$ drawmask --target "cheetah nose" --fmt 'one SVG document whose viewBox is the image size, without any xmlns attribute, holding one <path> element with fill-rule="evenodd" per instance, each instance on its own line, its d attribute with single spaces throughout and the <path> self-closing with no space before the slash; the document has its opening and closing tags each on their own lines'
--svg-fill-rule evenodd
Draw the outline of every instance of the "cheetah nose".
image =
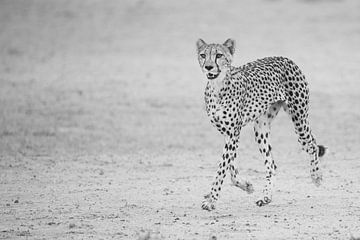
<svg viewBox="0 0 360 240">
<path fill-rule="evenodd" d="M 212 67 L 214 66 L 205 66 L 205 69 L 209 71 L 214 68 Z"/>
</svg>

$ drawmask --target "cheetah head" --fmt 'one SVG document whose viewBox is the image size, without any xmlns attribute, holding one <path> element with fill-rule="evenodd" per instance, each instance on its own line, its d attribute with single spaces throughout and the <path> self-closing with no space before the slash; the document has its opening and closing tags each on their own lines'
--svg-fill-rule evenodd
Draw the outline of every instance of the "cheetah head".
<svg viewBox="0 0 360 240">
<path fill-rule="evenodd" d="M 196 43 L 198 55 L 198 59 L 200 66 L 202 70 L 206 75 L 209 80 L 215 79 L 219 76 L 221 72 L 225 73 L 230 67 L 235 49 L 235 41 L 231 39 L 226 40 L 223 44 L 209 44 L 205 43 L 201 38 Z"/>
</svg>

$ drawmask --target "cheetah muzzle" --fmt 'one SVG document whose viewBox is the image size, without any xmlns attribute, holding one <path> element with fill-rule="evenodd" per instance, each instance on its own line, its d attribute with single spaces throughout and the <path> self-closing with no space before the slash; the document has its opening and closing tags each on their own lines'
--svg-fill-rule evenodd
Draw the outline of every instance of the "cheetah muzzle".
<svg viewBox="0 0 360 240">
<path fill-rule="evenodd" d="M 213 73 L 207 73 L 206 75 L 209 80 L 212 80 L 217 78 L 220 74 L 220 72 L 215 74 Z"/>
</svg>

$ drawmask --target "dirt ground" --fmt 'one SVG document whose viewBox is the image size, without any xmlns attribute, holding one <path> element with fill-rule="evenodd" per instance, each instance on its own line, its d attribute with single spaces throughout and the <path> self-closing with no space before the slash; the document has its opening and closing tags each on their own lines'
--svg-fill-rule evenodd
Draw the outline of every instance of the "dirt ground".
<svg viewBox="0 0 360 240">
<path fill-rule="evenodd" d="M 155 0 L 89 1 L 1 0 L 0 5 L 0 239 L 233 239 L 348 239 L 360 235 L 360 1 L 275 0 L 177 1 Z M 242 175 L 254 184 L 255 194 L 248 195 L 232 186 L 227 178 L 215 212 L 201 211 L 201 202 L 204 194 L 208 193 L 221 155 L 223 140 L 211 125 L 204 111 L 203 91 L 206 81 L 198 66 L 195 51 L 195 41 L 200 37 L 210 42 L 222 42 L 231 37 L 238 40 L 234 64 L 239 65 L 261 57 L 279 55 L 290 57 L 299 65 L 307 77 L 311 90 L 310 121 L 318 142 L 330 148 L 323 164 L 324 182 L 318 189 L 311 182 L 309 174 L 309 159 L 300 149 L 290 120 L 283 111 L 273 123 L 272 140 L 278 171 L 273 203 L 265 207 L 258 207 L 254 204 L 264 184 L 264 166 L 254 141 L 252 126 L 246 127 L 242 132 L 237 164 Z"/>
</svg>

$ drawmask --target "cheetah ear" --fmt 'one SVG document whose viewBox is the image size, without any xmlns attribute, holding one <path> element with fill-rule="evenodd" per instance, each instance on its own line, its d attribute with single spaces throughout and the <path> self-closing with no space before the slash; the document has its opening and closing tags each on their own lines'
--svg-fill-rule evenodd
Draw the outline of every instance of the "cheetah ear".
<svg viewBox="0 0 360 240">
<path fill-rule="evenodd" d="M 197 49 L 199 52 L 201 48 L 205 45 L 207 45 L 204 40 L 200 39 L 198 39 L 196 43 Z"/>
<path fill-rule="evenodd" d="M 232 56 L 234 54 L 235 50 L 235 40 L 231 39 L 229 39 L 225 41 L 223 45 L 228 48 Z"/>
</svg>

